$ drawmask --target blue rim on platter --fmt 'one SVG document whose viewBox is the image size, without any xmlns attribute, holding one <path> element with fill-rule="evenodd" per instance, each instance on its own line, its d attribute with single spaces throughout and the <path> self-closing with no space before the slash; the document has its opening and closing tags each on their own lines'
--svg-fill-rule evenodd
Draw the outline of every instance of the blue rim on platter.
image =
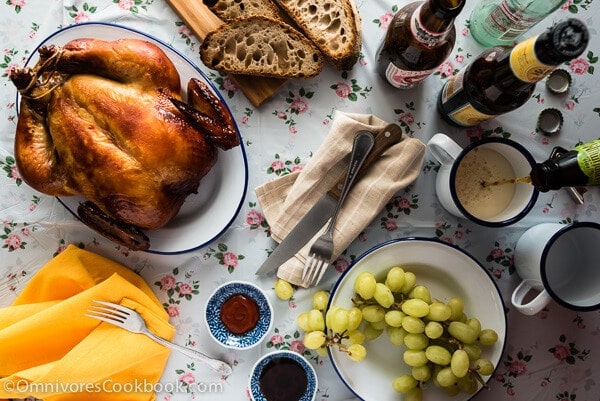
<svg viewBox="0 0 600 401">
<path fill-rule="evenodd" d="M 353 281 L 361 271 L 375 271 L 377 280 L 383 280 L 388 269 L 397 265 L 416 274 L 418 284 L 423 284 L 431 290 L 431 296 L 445 301 L 452 296 L 459 296 L 463 298 L 467 315 L 481 320 L 482 328 L 494 328 L 499 336 L 498 342 L 492 347 L 483 347 L 484 355 L 498 367 L 506 345 L 507 320 L 505 307 L 499 288 L 488 270 L 471 255 L 459 247 L 434 238 L 416 237 L 407 237 L 387 241 L 373 247 L 356 258 L 337 280 L 330 293 L 328 308 L 333 306 L 352 307 Z M 334 347 L 328 347 L 328 353 L 336 374 L 351 392 L 361 400 L 402 401 L 404 397 L 393 389 L 392 384 L 394 378 L 402 374 L 410 373 L 410 369 L 402 360 L 403 347 L 392 345 L 384 331 L 382 335 L 366 344 L 367 352 L 366 358 L 359 362 L 350 361 L 348 357 Z M 427 401 L 466 401 L 478 394 L 482 387 L 474 394 L 461 393 L 450 398 L 432 383 L 427 383 L 423 396 Z M 483 377 L 486 382 L 491 379 L 492 375 Z"/>
<path fill-rule="evenodd" d="M 307 376 L 308 385 L 305 392 L 298 401 L 310 401 L 314 400 L 318 384 L 317 376 L 313 367 L 303 356 L 295 352 L 286 350 L 278 350 L 265 355 L 258 360 L 253 367 L 251 373 L 249 380 L 249 388 L 251 397 L 253 401 L 268 401 L 260 389 L 260 380 L 261 374 L 265 366 L 271 361 L 278 358 L 288 358 L 300 364 L 303 368 Z"/>
<path fill-rule="evenodd" d="M 236 123 L 236 130 L 240 139 L 240 145 L 228 151 L 219 150 L 217 163 L 201 181 L 198 193 L 188 196 L 179 213 L 165 226 L 158 230 L 145 232 L 150 240 L 150 248 L 146 252 L 158 254 L 179 254 L 189 252 L 205 246 L 221 236 L 231 225 L 241 210 L 248 186 L 248 161 L 243 143 Z M 98 22 L 85 22 L 63 28 L 44 39 L 31 54 L 25 65 L 34 64 L 39 57 L 38 50 L 41 46 L 51 43 L 60 45 L 77 38 L 88 37 L 107 40 L 122 38 L 137 38 L 149 41 L 159 46 L 177 67 L 182 83 L 182 93 L 185 97 L 188 80 L 193 77 L 204 81 L 225 106 L 227 113 L 232 113 L 220 92 L 200 68 L 186 56 L 163 41 L 145 33 L 132 28 L 110 23 Z M 77 196 L 71 197 L 58 197 L 57 200 L 72 214 L 77 218 L 77 207 L 84 198 Z M 17 113 L 19 108 L 20 96 L 17 91 Z"/>
<path fill-rule="evenodd" d="M 219 343 L 227 348 L 240 349 L 249 349 L 259 344 L 265 337 L 271 329 L 273 324 L 273 309 L 265 293 L 258 287 L 248 282 L 238 281 L 230 281 L 218 287 L 209 298 L 205 310 L 205 319 L 211 336 Z M 221 321 L 220 312 L 223 303 L 231 297 L 238 294 L 244 295 L 254 300 L 258 306 L 259 316 L 258 322 L 254 328 L 248 332 L 240 335 L 230 332 Z"/>
</svg>

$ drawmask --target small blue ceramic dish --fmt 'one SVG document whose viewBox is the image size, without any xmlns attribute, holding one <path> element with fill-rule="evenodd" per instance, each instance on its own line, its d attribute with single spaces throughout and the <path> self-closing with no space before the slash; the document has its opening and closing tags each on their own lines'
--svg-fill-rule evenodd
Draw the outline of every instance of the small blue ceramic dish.
<svg viewBox="0 0 600 401">
<path fill-rule="evenodd" d="M 225 347 L 235 349 L 249 349 L 260 343 L 271 329 L 273 322 L 273 309 L 265 293 L 258 287 L 248 282 L 238 281 L 232 281 L 219 286 L 208 299 L 205 312 L 206 321 L 211 337 Z"/>
<path fill-rule="evenodd" d="M 288 400 L 292 399 L 300 401 L 313 401 L 315 397 L 318 384 L 317 377 L 314 369 L 310 363 L 301 355 L 295 352 L 286 350 L 278 350 L 265 355 L 254 364 L 251 375 L 249 379 L 249 388 L 252 401 Z"/>
</svg>

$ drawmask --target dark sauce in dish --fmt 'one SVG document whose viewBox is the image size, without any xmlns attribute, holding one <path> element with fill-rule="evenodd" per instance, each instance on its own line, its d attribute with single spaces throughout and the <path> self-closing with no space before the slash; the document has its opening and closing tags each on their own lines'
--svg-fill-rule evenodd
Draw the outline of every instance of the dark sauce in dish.
<svg viewBox="0 0 600 401">
<path fill-rule="evenodd" d="M 235 294 L 226 300 L 221 306 L 220 315 L 221 320 L 225 327 L 231 332 L 239 335 L 247 333 L 255 327 L 259 319 L 259 309 L 257 303 L 253 299 L 242 294 Z"/>
<path fill-rule="evenodd" d="M 282 357 L 273 359 L 267 363 L 261 372 L 259 380 L 261 390 L 267 401 L 298 401 L 305 394 L 308 384 L 307 374 L 301 365 L 296 361 L 289 358 Z"/>
</svg>

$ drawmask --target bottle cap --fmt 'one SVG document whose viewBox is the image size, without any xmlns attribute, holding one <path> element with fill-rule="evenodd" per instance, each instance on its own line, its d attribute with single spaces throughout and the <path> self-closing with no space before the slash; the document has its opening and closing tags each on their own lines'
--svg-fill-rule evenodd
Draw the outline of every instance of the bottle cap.
<svg viewBox="0 0 600 401">
<path fill-rule="evenodd" d="M 557 134 L 561 130 L 563 123 L 563 117 L 561 112 L 557 109 L 552 108 L 548 108 L 543 110 L 539 114 L 537 122 L 537 129 L 545 135 L 552 135 Z"/>
<path fill-rule="evenodd" d="M 563 69 L 556 69 L 547 77 L 546 82 L 546 86 L 549 91 L 554 94 L 562 94 L 566 93 L 569 89 L 571 85 L 572 81 L 571 75 L 567 71 Z"/>
<path fill-rule="evenodd" d="M 558 65 L 579 56 L 586 49 L 589 39 L 589 32 L 585 24 L 580 20 L 572 18 L 561 21 L 544 32 L 539 36 L 535 43 L 535 52 L 542 63 L 550 65 Z"/>
</svg>

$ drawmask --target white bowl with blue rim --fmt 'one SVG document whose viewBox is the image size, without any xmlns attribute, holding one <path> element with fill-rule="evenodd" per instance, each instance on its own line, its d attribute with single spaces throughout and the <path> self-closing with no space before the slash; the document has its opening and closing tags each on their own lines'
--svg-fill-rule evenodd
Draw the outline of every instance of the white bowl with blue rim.
<svg viewBox="0 0 600 401">
<path fill-rule="evenodd" d="M 249 349 L 259 344 L 266 336 L 271 331 L 273 323 L 273 308 L 266 294 L 258 287 L 251 283 L 242 281 L 231 281 L 218 286 L 209 298 L 205 310 L 205 320 L 210 334 L 213 339 L 224 347 L 234 349 Z M 250 329 L 243 333 L 238 333 L 230 330 L 224 323 L 221 314 L 223 305 L 230 299 L 236 295 L 240 295 L 245 297 L 254 301 L 258 310 L 258 318 L 255 325 Z"/>
<path fill-rule="evenodd" d="M 318 385 L 317 377 L 314 369 L 307 359 L 298 353 L 287 350 L 278 350 L 267 354 L 260 358 L 253 366 L 249 380 L 249 389 L 252 401 L 286 401 L 290 400 L 305 401 L 314 401 Z"/>
<path fill-rule="evenodd" d="M 375 246 L 356 258 L 353 263 L 338 279 L 331 291 L 328 307 L 337 306 L 348 308 L 353 306 L 354 282 L 360 273 L 367 271 L 373 273 L 378 281 L 383 281 L 390 268 L 394 266 L 400 266 L 416 275 L 418 284 L 427 286 L 433 298 L 446 302 L 452 297 L 459 296 L 464 300 L 466 315 L 479 319 L 483 328 L 495 329 L 499 337 L 496 344 L 482 349 L 484 357 L 490 360 L 495 366 L 499 366 L 506 342 L 507 320 L 503 299 L 494 279 L 488 270 L 475 258 L 459 247 L 431 238 L 410 237 L 391 240 Z M 394 401 L 404 401 L 404 395 L 394 391 L 392 384 L 396 376 L 410 374 L 411 368 L 402 361 L 405 348 L 393 345 L 384 333 L 376 339 L 364 344 L 367 350 L 366 358 L 360 362 L 351 361 L 347 355 L 336 347 L 328 347 L 328 353 L 332 364 L 339 377 L 353 394 L 361 400 Z M 454 397 L 448 397 L 443 390 L 428 382 L 423 392 L 423 400 L 438 401 L 446 400 L 457 401 L 467 401 L 476 395 L 462 392 Z M 490 381 L 493 375 L 482 377 L 486 381 Z"/>
</svg>

